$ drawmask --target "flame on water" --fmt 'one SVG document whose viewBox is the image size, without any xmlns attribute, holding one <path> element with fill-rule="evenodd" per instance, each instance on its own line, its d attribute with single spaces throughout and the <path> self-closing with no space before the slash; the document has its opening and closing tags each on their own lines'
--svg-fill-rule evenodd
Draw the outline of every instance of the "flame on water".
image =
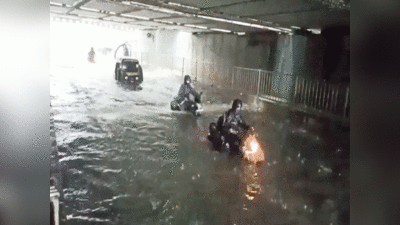
<svg viewBox="0 0 400 225">
<path fill-rule="evenodd" d="M 263 161 L 265 161 L 265 155 L 259 144 L 255 135 L 250 135 L 245 138 L 242 149 L 243 149 L 244 154 L 244 158 L 249 160 L 250 162 L 255 163 Z"/>
</svg>

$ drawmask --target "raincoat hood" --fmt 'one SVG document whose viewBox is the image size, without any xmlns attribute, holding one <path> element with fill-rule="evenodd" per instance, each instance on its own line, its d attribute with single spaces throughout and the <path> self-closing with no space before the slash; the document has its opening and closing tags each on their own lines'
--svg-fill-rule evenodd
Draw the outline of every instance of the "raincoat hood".
<svg viewBox="0 0 400 225">
<path fill-rule="evenodd" d="M 189 75 L 185 75 L 184 80 L 185 85 L 186 83 L 186 82 L 188 79 L 191 84 L 191 79 Z"/>
<path fill-rule="evenodd" d="M 239 99 L 235 99 L 233 102 L 232 106 L 232 110 L 236 111 L 236 110 L 239 105 L 242 107 L 242 101 Z"/>
</svg>

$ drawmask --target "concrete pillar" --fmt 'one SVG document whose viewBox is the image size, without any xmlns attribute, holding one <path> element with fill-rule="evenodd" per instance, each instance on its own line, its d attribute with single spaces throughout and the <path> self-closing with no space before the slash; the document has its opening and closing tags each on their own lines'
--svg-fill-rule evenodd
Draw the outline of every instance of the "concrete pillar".
<svg viewBox="0 0 400 225">
<path fill-rule="evenodd" d="M 275 97 L 282 98 L 290 101 L 291 93 L 293 89 L 294 78 L 293 69 L 293 40 L 291 35 L 280 35 L 278 38 L 276 59 L 276 63 L 274 73 L 272 85 L 271 95 Z"/>
<path fill-rule="evenodd" d="M 60 195 L 54 186 L 51 186 L 50 189 L 50 202 L 53 203 L 54 209 L 54 221 L 51 222 L 51 224 L 59 225 L 59 199 Z"/>
</svg>

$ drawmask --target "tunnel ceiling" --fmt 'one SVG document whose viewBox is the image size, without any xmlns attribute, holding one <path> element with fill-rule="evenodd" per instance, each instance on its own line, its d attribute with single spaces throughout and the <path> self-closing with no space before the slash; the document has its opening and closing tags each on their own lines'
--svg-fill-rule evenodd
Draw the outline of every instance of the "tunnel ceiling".
<svg viewBox="0 0 400 225">
<path fill-rule="evenodd" d="M 250 32 L 257 32 L 269 30 L 289 33 L 296 29 L 320 30 L 331 26 L 350 26 L 350 0 L 235 0 L 174 0 L 170 1 L 148 0 L 125 1 L 119 0 L 50 0 L 50 12 L 52 16 L 79 18 L 87 18 L 100 21 L 111 22 L 118 24 L 124 24 L 142 29 L 173 29 L 191 32 L 231 32 L 235 33 Z"/>
</svg>

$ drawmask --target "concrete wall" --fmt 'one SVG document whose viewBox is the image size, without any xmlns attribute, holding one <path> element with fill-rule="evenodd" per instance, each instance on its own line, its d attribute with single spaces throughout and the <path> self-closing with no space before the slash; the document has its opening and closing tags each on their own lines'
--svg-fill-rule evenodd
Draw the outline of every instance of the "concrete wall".
<svg viewBox="0 0 400 225">
<path fill-rule="evenodd" d="M 169 70 L 173 74 L 178 75 L 182 74 L 182 70 L 183 64 L 191 58 L 192 44 L 192 33 L 172 30 L 152 30 L 150 31 L 140 31 L 139 46 L 140 56 L 138 57 L 144 69 L 148 71 L 153 70 Z"/>
<path fill-rule="evenodd" d="M 258 45 L 252 46 L 248 44 L 249 38 L 248 36 L 240 36 L 229 34 L 203 34 L 199 35 L 194 35 L 192 44 L 193 52 L 192 51 L 193 57 L 201 61 L 224 63 L 231 65 L 242 67 L 258 69 L 270 70 L 274 69 L 270 66 L 271 57 L 269 56 L 273 53 L 271 49 L 276 46 L 272 42 L 262 43 Z"/>
<path fill-rule="evenodd" d="M 224 64 L 224 67 L 232 67 L 237 66 L 246 68 L 261 69 L 270 71 L 274 71 L 276 75 L 273 82 L 274 92 L 273 94 L 277 97 L 288 98 L 292 93 L 290 88 L 295 80 L 295 76 L 302 77 L 308 79 L 318 79 L 322 77 L 323 65 L 323 58 L 326 47 L 326 39 L 321 35 L 315 35 L 311 34 L 305 35 L 293 35 L 272 33 L 265 32 L 263 33 L 249 34 L 245 36 L 240 36 L 229 34 L 210 34 L 194 35 L 192 42 L 192 58 L 201 61 L 212 62 L 216 64 Z M 226 80 L 233 71 L 229 70 L 228 75 L 224 75 Z"/>
<path fill-rule="evenodd" d="M 172 30 L 152 30 L 150 31 L 139 31 L 139 36 L 140 34 L 139 40 L 140 46 L 139 50 L 142 52 L 147 52 L 156 54 L 163 54 L 178 57 L 191 57 L 191 44 L 192 34 L 187 32 L 178 31 Z M 150 37 L 147 35 L 150 34 Z"/>
<path fill-rule="evenodd" d="M 197 69 L 191 73 L 199 80 L 206 83 L 230 83 L 232 71 L 239 54 L 237 50 L 238 38 L 236 35 L 226 34 L 200 34 L 192 36 L 192 55 L 191 59 L 194 67 Z"/>
<path fill-rule="evenodd" d="M 192 53 L 192 57 L 200 61 L 213 62 L 218 62 L 233 63 L 235 59 L 236 51 L 237 47 L 237 36 L 228 34 L 201 34 L 199 35 L 193 35 L 192 49 L 193 49 Z"/>
<path fill-rule="evenodd" d="M 271 71 L 276 71 L 277 75 L 274 84 L 275 93 L 276 97 L 289 97 L 289 92 L 288 88 L 294 79 L 289 79 L 282 75 L 289 74 L 289 78 L 293 76 L 292 41 L 291 36 L 287 35 L 266 34 L 255 37 L 244 36 L 240 36 L 229 34 L 203 34 L 201 35 L 194 35 L 192 44 L 193 46 L 192 58 L 195 58 L 199 61 L 204 61 L 211 62 L 222 65 L 228 72 L 222 74 L 218 72 L 218 76 L 223 76 L 224 80 L 231 81 L 232 67 L 237 66 L 246 68 L 261 69 Z M 298 49 L 304 49 L 300 47 Z M 207 81 L 207 79 L 202 79 Z"/>
</svg>

